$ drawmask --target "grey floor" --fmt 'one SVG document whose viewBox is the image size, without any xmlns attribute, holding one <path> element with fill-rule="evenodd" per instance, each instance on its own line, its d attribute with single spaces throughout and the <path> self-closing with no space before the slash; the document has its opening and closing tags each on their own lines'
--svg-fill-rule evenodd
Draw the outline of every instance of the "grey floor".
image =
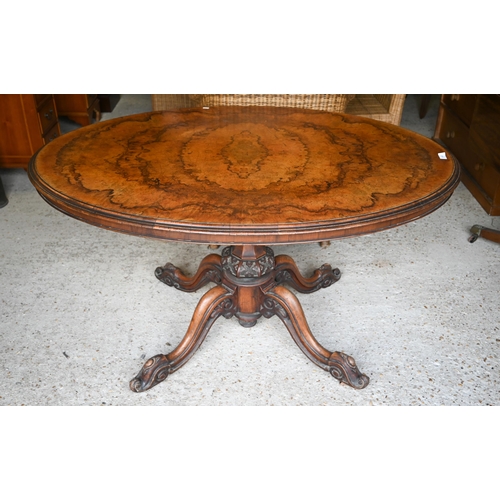
<svg viewBox="0 0 500 500">
<path fill-rule="evenodd" d="M 242 329 L 236 320 L 219 319 L 192 360 L 157 387 L 141 395 L 130 392 L 128 383 L 149 356 L 170 351 L 182 338 L 194 308 L 203 291 L 187 295 L 162 285 L 154 276 L 154 268 L 169 261 L 191 273 L 207 252 L 206 246 L 164 242 L 114 233 L 71 219 L 47 205 L 31 185 L 24 170 L 1 169 L 0 174 L 10 203 L 0 211 L 0 405 L 311 405 L 498 405 L 500 401 L 500 305 L 500 245 L 481 239 L 471 245 L 467 240 L 472 224 L 500 227 L 499 218 L 489 217 L 462 184 L 445 206 L 425 218 L 386 232 L 332 242 L 326 249 L 315 244 L 274 247 L 274 252 L 292 255 L 305 275 L 326 262 L 342 269 L 342 279 L 331 288 L 300 298 L 313 333 L 326 348 L 350 353 L 372 382 L 361 392 L 342 385 L 304 357 L 278 319 L 262 320 L 252 329 Z M 418 116 L 419 96 L 408 95 L 401 125 L 431 137 L 437 116 L 438 96 L 434 96 L 427 116 L 421 121 Z M 149 95 L 123 95 L 112 114 L 105 114 L 103 119 L 152 109 Z M 71 123 L 63 123 L 64 130 L 72 129 Z"/>
</svg>

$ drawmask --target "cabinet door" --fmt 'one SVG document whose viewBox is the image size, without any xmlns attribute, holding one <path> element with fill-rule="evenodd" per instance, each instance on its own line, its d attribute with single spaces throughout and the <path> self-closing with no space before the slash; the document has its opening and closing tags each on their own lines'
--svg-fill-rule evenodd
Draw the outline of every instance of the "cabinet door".
<svg viewBox="0 0 500 500">
<path fill-rule="evenodd" d="M 43 144 L 42 132 L 40 127 L 36 103 L 34 95 L 0 94 L 0 166 L 5 167 L 26 167 L 31 157 Z"/>
</svg>

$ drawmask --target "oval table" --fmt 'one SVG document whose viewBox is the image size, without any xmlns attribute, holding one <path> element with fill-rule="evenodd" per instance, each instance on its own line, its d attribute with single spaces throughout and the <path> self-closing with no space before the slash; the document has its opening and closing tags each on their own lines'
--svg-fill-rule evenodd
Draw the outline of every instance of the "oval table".
<svg viewBox="0 0 500 500">
<path fill-rule="evenodd" d="M 359 389 L 366 387 L 370 379 L 359 371 L 352 356 L 326 350 L 313 336 L 294 291 L 310 293 L 339 281 L 340 271 L 325 263 L 309 277 L 302 276 L 293 260 L 285 255 L 275 256 L 269 245 L 321 242 L 388 229 L 425 216 L 445 203 L 459 182 L 459 165 L 443 148 L 429 139 L 399 127 L 366 118 L 309 110 L 257 107 L 221 107 L 138 114 L 97 123 L 63 135 L 42 148 L 30 161 L 29 178 L 41 196 L 52 206 L 74 218 L 109 230 L 167 240 L 229 246 L 204 258 L 194 276 L 187 276 L 170 263 L 155 270 L 157 279 L 186 293 L 195 291 L 210 283 L 215 284 L 200 299 L 183 340 L 172 352 L 151 357 L 129 385 L 136 393 L 150 389 L 188 361 L 203 341 L 217 317 L 236 317 L 242 326 L 253 327 L 260 317 L 279 316 L 298 346 L 308 358 L 343 383 Z"/>
</svg>

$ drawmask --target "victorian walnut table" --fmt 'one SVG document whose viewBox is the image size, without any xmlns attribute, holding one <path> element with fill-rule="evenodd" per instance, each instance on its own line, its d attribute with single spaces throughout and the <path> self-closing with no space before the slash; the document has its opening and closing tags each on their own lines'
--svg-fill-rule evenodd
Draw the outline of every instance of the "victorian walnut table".
<svg viewBox="0 0 500 500">
<path fill-rule="evenodd" d="M 388 229 L 425 216 L 445 203 L 459 182 L 459 168 L 453 157 L 432 140 L 396 126 L 365 118 L 319 111 L 260 107 L 222 107 L 139 114 L 105 121 L 67 133 L 43 147 L 30 161 L 29 178 L 42 197 L 50 204 L 69 216 L 103 228 L 140 236 L 202 244 L 227 245 L 220 254 L 213 253 L 204 258 L 191 278 L 170 263 L 156 269 L 155 276 L 167 285 L 191 293 L 210 283 L 216 284 L 200 299 L 183 340 L 172 352 L 151 357 L 129 385 L 136 393 L 150 389 L 185 364 L 200 346 L 214 322 L 221 316 L 228 318 L 235 316 L 243 327 L 253 327 L 260 317 L 278 316 L 307 358 L 342 382 L 360 390 L 368 385 L 370 379 L 359 371 L 352 356 L 326 350 L 312 335 L 297 297 L 289 288 L 306 294 L 331 285 L 340 279 L 340 271 L 325 263 L 309 277 L 302 276 L 293 260 L 287 255 L 275 256 L 269 245 L 321 242 Z"/>
</svg>

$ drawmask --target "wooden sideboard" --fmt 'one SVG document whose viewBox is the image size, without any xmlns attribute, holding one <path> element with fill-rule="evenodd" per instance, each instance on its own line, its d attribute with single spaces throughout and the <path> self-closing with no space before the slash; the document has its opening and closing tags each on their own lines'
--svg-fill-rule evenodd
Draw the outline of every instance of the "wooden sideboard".
<svg viewBox="0 0 500 500">
<path fill-rule="evenodd" d="M 489 215 L 500 215 L 500 95 L 453 94 L 455 95 L 442 95 L 434 138 L 437 142 L 442 142 L 457 158 L 461 164 L 461 180 Z"/>
<path fill-rule="evenodd" d="M 36 95 L 16 94 L 0 94 L 0 167 L 27 168 L 29 161 L 34 153 L 45 144 L 54 138 L 60 135 L 57 110 L 54 100 L 53 95 L 40 94 Z"/>
<path fill-rule="evenodd" d="M 55 94 L 54 96 L 59 116 L 66 116 L 71 120 L 83 126 L 85 126 L 100 120 L 101 111 L 97 94 Z"/>
</svg>

